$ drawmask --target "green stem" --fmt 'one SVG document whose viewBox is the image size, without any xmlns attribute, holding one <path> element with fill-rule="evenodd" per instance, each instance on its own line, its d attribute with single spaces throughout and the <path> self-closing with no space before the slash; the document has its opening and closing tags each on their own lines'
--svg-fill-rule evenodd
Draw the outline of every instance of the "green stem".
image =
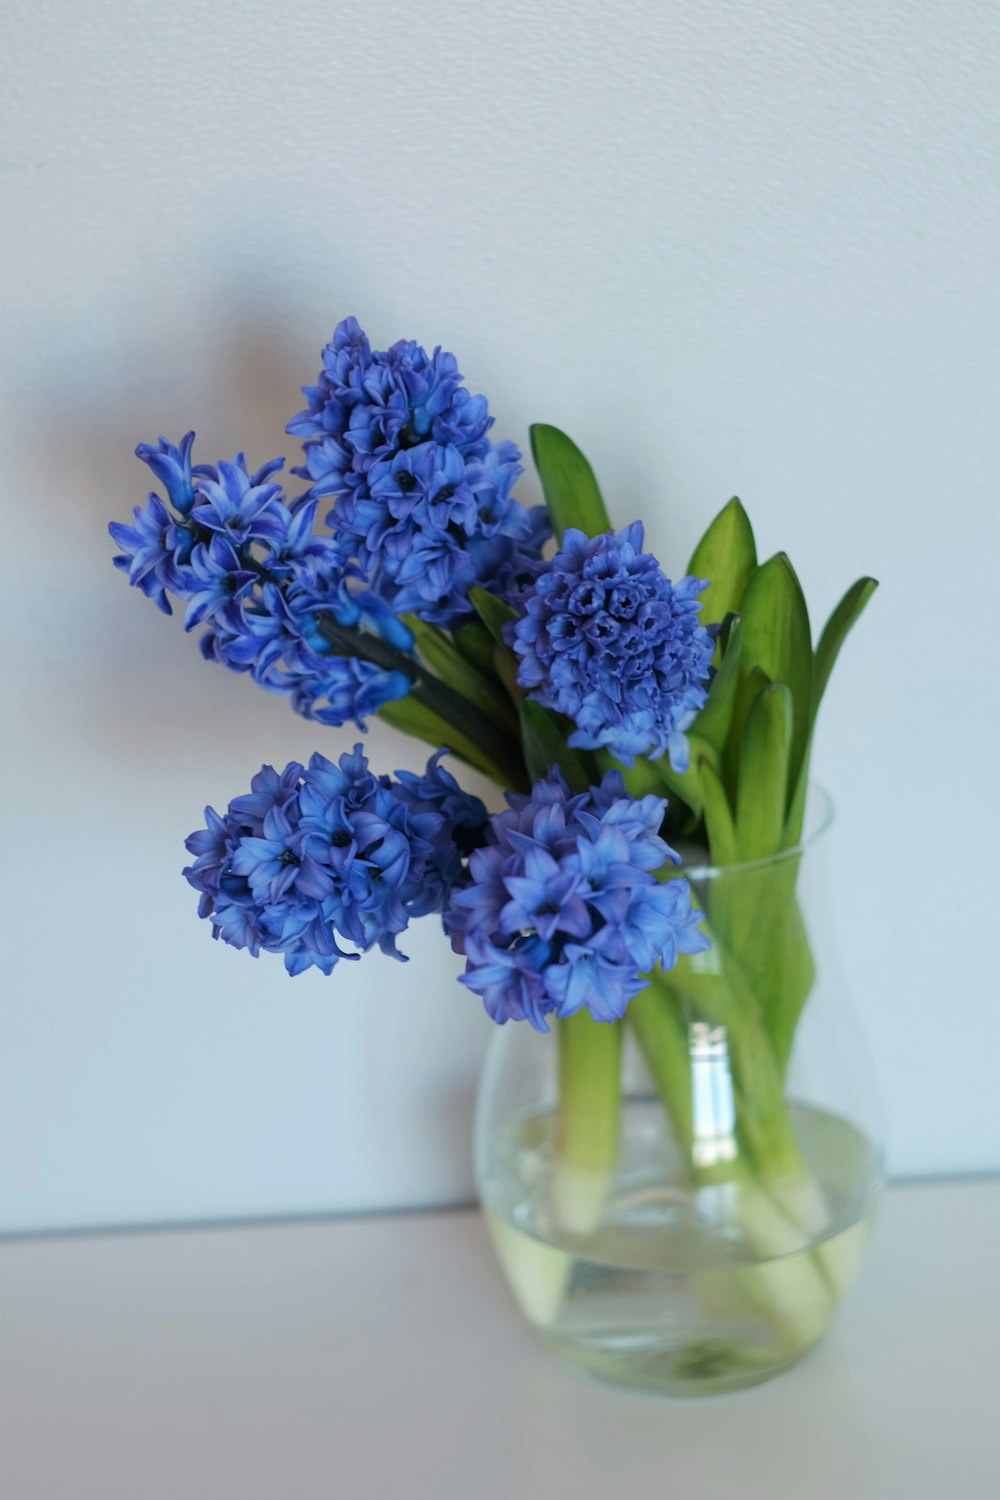
<svg viewBox="0 0 1000 1500">
<path fill-rule="evenodd" d="M 585 1008 L 573 1016 L 555 1023 L 559 1061 L 559 1117 L 557 1153 L 561 1161 L 569 1166 L 586 1170 L 603 1170 L 614 1166 L 618 1156 L 621 1095 L 620 1082 L 622 1023 L 595 1022 Z"/>
<path fill-rule="evenodd" d="M 463 700 L 486 716 L 498 729 L 502 737 L 509 739 L 519 733 L 518 715 L 510 696 L 497 682 L 491 665 L 488 675 L 484 675 L 468 661 L 441 629 L 412 614 L 401 617 L 414 636 L 417 651 L 434 677 L 459 695 Z"/>
<path fill-rule="evenodd" d="M 783 1083 L 755 994 L 735 964 L 730 961 L 712 971 L 689 968 L 683 961 L 667 975 L 654 975 L 651 987 L 662 1005 L 680 1017 L 686 1032 L 689 1016 L 724 1030 L 736 1103 L 736 1128 L 740 1144 L 755 1168 L 766 1177 L 797 1176 L 804 1170 L 785 1101 Z M 687 1107 L 691 1109 L 690 1079 L 687 1084 Z"/>
<path fill-rule="evenodd" d="M 520 757 L 516 747 L 481 710 L 424 668 L 412 657 L 397 651 L 372 633 L 359 631 L 342 626 L 330 615 L 319 616 L 319 628 L 334 654 L 369 661 L 385 670 L 403 673 L 411 682 L 410 697 L 460 732 L 474 746 L 485 761 L 502 769 L 509 785 L 517 785 L 523 778 Z"/>
<path fill-rule="evenodd" d="M 648 1068 L 671 1122 L 675 1137 L 686 1161 L 690 1164 L 694 1137 L 690 1047 L 687 1024 L 679 1008 L 659 985 L 651 982 L 648 988 L 630 1002 L 626 1017 L 636 1036 Z"/>
</svg>

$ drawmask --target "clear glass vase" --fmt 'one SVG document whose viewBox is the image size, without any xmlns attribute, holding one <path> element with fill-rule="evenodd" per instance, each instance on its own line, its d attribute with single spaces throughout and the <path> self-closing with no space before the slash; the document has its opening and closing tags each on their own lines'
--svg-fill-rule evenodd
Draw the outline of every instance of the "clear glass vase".
<svg viewBox="0 0 1000 1500">
<path fill-rule="evenodd" d="M 796 850 L 728 869 L 699 864 L 693 853 L 684 868 L 713 946 L 653 978 L 619 1025 L 595 1024 L 585 1012 L 541 1035 L 524 1023 L 498 1028 L 486 1060 L 476 1107 L 477 1187 L 498 1255 L 522 1312 L 549 1346 L 603 1378 L 678 1395 L 729 1390 L 763 1381 L 796 1363 L 827 1331 L 861 1258 L 882 1180 L 879 1122 L 870 1067 L 828 936 L 824 854 L 831 814 L 828 798 L 813 789 L 811 829 Z"/>
</svg>

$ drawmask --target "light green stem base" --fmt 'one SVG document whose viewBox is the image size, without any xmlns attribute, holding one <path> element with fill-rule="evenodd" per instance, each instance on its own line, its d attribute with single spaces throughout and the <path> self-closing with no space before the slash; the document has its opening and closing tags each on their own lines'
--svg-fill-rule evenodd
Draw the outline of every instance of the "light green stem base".
<svg viewBox="0 0 1000 1500">
<path fill-rule="evenodd" d="M 553 1212 L 562 1228 L 576 1235 L 590 1234 L 602 1216 L 618 1159 L 620 1139 L 622 1023 L 596 1023 L 585 1009 L 568 1019 L 555 1022 L 559 1064 L 559 1114 L 553 1177 Z"/>
<path fill-rule="evenodd" d="M 753 992 L 734 964 L 723 973 L 715 961 L 700 970 L 693 967 L 654 977 L 648 990 L 632 1002 L 628 1017 L 671 1122 L 701 1214 L 735 1226 L 763 1264 L 739 1269 L 733 1285 L 765 1316 L 791 1352 L 808 1348 L 828 1327 L 841 1293 L 842 1269 L 835 1254 L 827 1256 L 821 1244 L 801 1254 L 823 1232 L 828 1211 L 802 1160 L 784 1098 L 783 1080 Z M 550 1208 L 562 1231 L 578 1238 L 592 1234 L 601 1222 L 613 1182 L 619 1151 L 621 1026 L 597 1023 L 584 1012 L 558 1024 L 560 1106 Z M 720 1136 L 700 1139 L 693 1069 L 692 1017 L 724 1046 L 734 1094 L 730 1151 L 720 1150 Z M 559 1249 L 543 1248 L 532 1267 L 522 1263 L 516 1276 L 526 1313 L 543 1326 L 553 1323 L 568 1283 L 572 1259 Z M 507 1251 L 524 1259 L 531 1249 L 511 1244 Z"/>
</svg>

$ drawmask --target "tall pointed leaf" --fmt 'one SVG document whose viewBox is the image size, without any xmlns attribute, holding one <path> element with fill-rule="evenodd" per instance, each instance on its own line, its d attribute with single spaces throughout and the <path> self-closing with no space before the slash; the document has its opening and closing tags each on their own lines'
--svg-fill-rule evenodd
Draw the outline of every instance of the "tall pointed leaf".
<svg viewBox="0 0 1000 1500">
<path fill-rule="evenodd" d="M 812 710 L 814 718 L 828 681 L 846 636 L 858 619 L 878 586 L 877 579 L 864 577 L 854 583 L 839 602 L 823 629 L 816 651 L 814 693 Z"/>
<path fill-rule="evenodd" d="M 740 860 L 755 860 L 774 854 L 781 846 L 785 820 L 789 759 L 792 740 L 793 707 L 791 694 L 785 683 L 775 682 L 764 688 L 754 700 L 743 729 L 739 764 L 735 822 L 735 833 Z"/>
<path fill-rule="evenodd" d="M 817 713 L 833 668 L 846 637 L 860 616 L 878 585 L 876 579 L 865 577 L 856 581 L 841 599 L 824 627 L 815 655 L 810 730 L 788 812 L 784 843 L 787 848 L 794 847 L 801 838 L 805 812 L 810 754 Z"/>
<path fill-rule="evenodd" d="M 591 465 L 573 441 L 558 428 L 545 424 L 534 424 L 530 430 L 533 456 L 542 484 L 544 495 L 556 538 L 560 541 L 567 527 L 574 527 L 593 537 L 610 530 L 610 521 Z"/>
<path fill-rule="evenodd" d="M 753 573 L 739 606 L 743 617 L 742 661 L 744 674 L 759 666 L 773 682 L 785 683 L 791 695 L 792 719 L 791 742 L 788 763 L 789 780 L 786 786 L 786 804 L 792 799 L 811 729 L 813 664 L 809 617 L 800 583 L 787 556 L 779 552 Z"/>
<path fill-rule="evenodd" d="M 731 810 L 723 783 L 708 760 L 703 758 L 696 765 L 702 792 L 704 817 L 712 862 L 719 867 L 734 864 L 738 858 L 736 839 Z"/>
<path fill-rule="evenodd" d="M 452 627 L 451 633 L 455 646 L 465 659 L 483 675 L 490 676 L 493 670 L 493 639 L 481 621 L 471 619 Z"/>
<path fill-rule="evenodd" d="M 692 727 L 697 735 L 712 746 L 720 757 L 726 742 L 733 716 L 742 660 L 742 616 L 729 614 L 720 634 L 721 661 L 710 685 L 707 702 L 698 714 Z"/>
<path fill-rule="evenodd" d="M 504 644 L 503 626 L 508 622 L 517 618 L 517 611 L 511 606 L 494 595 L 479 587 L 472 587 L 469 591 L 469 598 L 480 619 L 497 642 Z"/>
<path fill-rule="evenodd" d="M 718 514 L 707 529 L 692 556 L 688 570 L 689 574 L 709 581 L 709 586 L 701 596 L 700 621 L 704 624 L 721 622 L 727 614 L 738 609 L 747 584 L 757 564 L 755 540 L 749 518 L 739 499 L 734 496 Z"/>
<path fill-rule="evenodd" d="M 759 666 L 746 667 L 746 659 L 741 649 L 741 671 L 734 699 L 729 727 L 722 757 L 722 772 L 728 795 L 735 801 L 737 787 L 743 728 L 750 710 L 758 694 L 771 683 L 771 677 Z"/>
</svg>

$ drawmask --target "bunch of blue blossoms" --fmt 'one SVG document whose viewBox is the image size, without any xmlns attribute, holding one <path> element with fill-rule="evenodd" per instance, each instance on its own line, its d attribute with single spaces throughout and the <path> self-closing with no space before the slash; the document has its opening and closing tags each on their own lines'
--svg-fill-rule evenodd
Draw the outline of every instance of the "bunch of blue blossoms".
<svg viewBox="0 0 1000 1500">
<path fill-rule="evenodd" d="M 383 952 L 401 959 L 394 942 L 412 918 L 443 909 L 464 865 L 456 839 L 477 841 L 487 815 L 480 800 L 464 793 L 433 756 L 423 777 L 403 772 L 397 781 L 372 774 L 360 744 L 336 764 L 314 753 L 307 768 L 291 762 L 280 774 L 267 765 L 253 778 L 250 793 L 233 799 L 223 816 L 206 807 L 206 826 L 189 836 L 186 847 L 196 860 L 183 874 L 201 894 L 199 914 L 211 920 L 214 936 L 257 957 L 261 951 L 281 952 L 290 975 L 315 966 L 328 975 L 340 958 L 355 958 L 377 944 Z M 339 941 L 348 941 L 357 951 L 343 951 Z"/>
<path fill-rule="evenodd" d="M 127 525 L 110 526 L 130 581 L 169 614 L 172 598 L 183 603 L 185 628 L 200 630 L 202 655 L 287 696 L 299 713 L 334 726 L 376 714 L 489 774 L 508 795 L 509 809 L 489 823 L 481 801 L 465 793 L 435 755 L 423 775 L 373 776 L 359 748 L 335 767 L 321 756 L 278 773 L 269 768 L 187 842 L 195 861 L 186 871 L 216 936 L 251 953 L 280 952 L 294 975 L 377 946 L 390 954 L 412 916 L 436 911 L 467 962 L 466 980 L 495 1020 L 567 1018 L 583 1010 L 601 1022 L 619 1019 L 652 970 L 704 947 L 684 880 L 656 878 L 677 858 L 659 835 L 668 803 L 649 789 L 652 764 L 665 753 L 667 787 L 689 764 L 688 732 L 709 695 L 716 630 L 699 621 L 702 580 L 690 575 L 673 584 L 644 547 L 640 523 L 613 533 L 600 501 L 576 489 L 586 461 L 556 429 L 533 429 L 533 446 L 548 504 L 527 509 L 512 495 L 521 457 L 510 443 L 491 443 L 487 401 L 466 391 L 453 355 L 405 341 L 375 352 L 354 318 L 336 328 L 306 408 L 287 427 L 305 441 L 307 490 L 290 499 L 279 482 L 280 458 L 252 472 L 241 455 L 213 466 L 193 463 L 193 434 L 136 450 L 161 486 Z M 628 768 L 643 756 L 634 797 L 610 760 Z M 549 562 L 540 549 L 554 528 L 561 544 Z M 324 529 L 317 514 L 326 498 L 334 502 Z M 590 536 L 569 522 L 588 520 Z"/>
<path fill-rule="evenodd" d="M 425 774 L 376 779 L 361 755 L 261 771 L 250 790 L 188 839 L 195 861 L 186 871 L 216 936 L 251 953 L 282 952 L 290 973 L 332 968 L 348 944 L 390 952 L 412 916 L 436 911 L 469 962 L 466 978 L 496 1020 L 570 1015 L 583 1008 L 602 1021 L 620 1017 L 648 969 L 700 944 L 683 881 L 657 882 L 653 873 L 674 856 L 657 835 L 666 803 L 653 795 L 632 803 L 622 782 L 570 750 L 610 749 L 627 765 L 636 753 L 668 751 L 675 766 L 683 761 L 685 728 L 705 696 L 714 640 L 698 622 L 698 580 L 672 585 L 642 546 L 641 526 L 588 538 L 564 527 L 562 550 L 547 564 L 540 551 L 552 528 L 547 507 L 524 508 L 512 495 L 521 457 L 510 443 L 491 443 L 488 403 L 465 389 L 453 355 L 406 341 L 376 352 L 354 319 L 346 319 L 324 351 L 322 373 L 288 430 L 304 438 L 308 490 L 289 500 L 278 480 L 281 458 L 251 472 L 242 456 L 210 466 L 193 463 L 193 435 L 136 449 L 163 489 L 111 531 L 130 581 L 167 613 L 180 600 L 187 630 L 200 629 L 202 655 L 287 696 L 300 713 L 333 726 L 378 713 L 436 745 L 447 743 L 510 791 L 511 809 L 488 827 L 484 808 L 433 758 Z M 543 716 L 545 744 L 563 744 L 577 795 L 538 757 Z M 316 514 L 326 498 L 334 500 L 325 531 Z"/>
<path fill-rule="evenodd" d="M 654 873 L 679 858 L 659 836 L 666 803 L 653 795 L 630 799 L 619 772 L 607 772 L 600 785 L 574 797 L 556 767 L 534 786 L 530 796 L 508 794 L 509 809 L 491 818 L 491 842 L 471 855 L 468 884 L 456 891 L 446 921 L 455 948 L 468 958 L 463 983 L 482 997 L 487 1011 L 496 1022 L 526 1019 L 538 1030 L 547 1030 L 546 1015 L 565 1019 L 586 1008 L 597 1021 L 621 1020 L 629 1001 L 646 987 L 645 975 L 658 963 L 670 969 L 679 954 L 703 952 L 709 944 L 697 927 L 702 915 L 692 910 L 688 881 L 675 878 L 659 884 Z"/>
<path fill-rule="evenodd" d="M 166 613 L 171 613 L 170 595 L 185 603 L 185 629 L 203 628 L 201 654 L 238 672 L 249 672 L 262 687 L 287 694 L 298 712 L 336 726 L 353 719 L 362 725 L 366 716 L 410 691 L 407 673 L 355 656 L 331 655 L 322 622 L 358 631 L 362 628 L 393 647 L 407 652 L 413 645 L 411 633 L 376 595 L 365 589 L 358 570 L 344 564 L 332 538 L 315 532 L 316 499 L 305 498 L 290 506 L 274 476 L 284 460 L 273 460 L 251 475 L 242 456 L 216 466 L 192 465 L 193 432 L 175 446 L 161 438 L 157 446 L 140 445 L 137 452 L 166 490 L 167 500 L 151 492 L 145 508 L 135 508 L 132 526 L 112 522 L 109 532 L 122 551 L 114 563 Z"/>
<path fill-rule="evenodd" d="M 519 658 L 518 681 L 535 699 L 569 718 L 576 726 L 567 744 L 594 749 L 606 747 L 627 767 L 641 754 L 655 760 L 667 750 L 675 770 L 684 772 L 689 762 L 686 731 L 707 699 L 707 683 L 714 647 L 713 635 L 699 623 L 699 596 L 706 582 L 689 576 L 675 585 L 664 575 L 655 557 L 643 551 L 643 526 L 637 521 L 618 534 L 608 533 L 590 539 L 573 527 L 566 530 L 561 551 L 535 579 L 521 600 L 524 613 L 507 627 L 507 638 Z"/>
<path fill-rule="evenodd" d="M 341 321 L 323 355 L 324 367 L 315 386 L 304 387 L 308 407 L 288 424 L 288 432 L 305 438 L 306 467 L 295 471 L 311 481 L 311 495 L 335 499 L 328 518 L 344 560 L 356 561 L 374 591 L 399 613 L 414 613 L 433 624 L 450 625 L 474 612 L 468 594 L 475 585 L 507 598 L 536 570 L 550 528 L 544 506 L 526 510 L 511 494 L 521 470 L 520 453 L 511 442 L 492 443 L 486 435 L 493 424 L 485 398 L 466 391 L 454 356 L 438 348 L 431 354 L 413 341 L 400 341 L 384 352 L 374 352 L 355 318 Z"/>
</svg>

